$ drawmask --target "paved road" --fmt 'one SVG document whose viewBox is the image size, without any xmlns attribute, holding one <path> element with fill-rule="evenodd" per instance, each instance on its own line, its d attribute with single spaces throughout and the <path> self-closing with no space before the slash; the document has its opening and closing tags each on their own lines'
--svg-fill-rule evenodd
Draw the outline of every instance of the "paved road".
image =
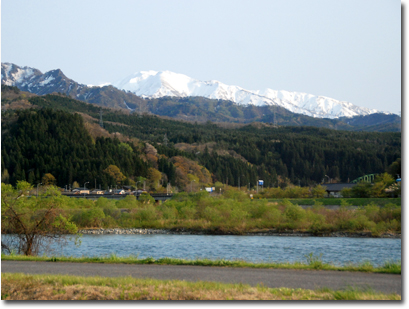
<svg viewBox="0 0 409 309">
<path fill-rule="evenodd" d="M 91 263 L 42 262 L 41 262 L 1 261 L 1 273 L 8 272 L 14 273 L 19 272 L 31 274 L 65 274 L 85 276 L 97 276 L 110 277 L 131 276 L 137 278 L 174 279 L 190 281 L 213 281 L 229 283 L 243 283 L 255 286 L 262 283 L 266 286 L 276 288 L 280 287 L 314 289 L 324 287 L 336 290 L 344 289 L 350 286 L 363 288 L 370 287 L 376 291 L 402 294 L 402 280 L 401 275 L 332 271 L 318 271 L 271 269 L 236 268 L 222 267 L 188 266 L 160 265 L 103 264 Z"/>
</svg>

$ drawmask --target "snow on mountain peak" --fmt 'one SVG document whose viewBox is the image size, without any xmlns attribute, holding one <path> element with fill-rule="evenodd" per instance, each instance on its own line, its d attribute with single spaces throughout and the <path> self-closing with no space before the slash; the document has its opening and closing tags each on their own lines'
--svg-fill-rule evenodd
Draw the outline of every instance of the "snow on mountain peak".
<svg viewBox="0 0 409 309">
<path fill-rule="evenodd" d="M 304 93 L 281 90 L 280 91 L 269 89 L 263 91 L 257 90 L 247 90 L 237 86 L 230 86 L 215 80 L 207 81 L 200 81 L 184 75 L 168 71 L 143 71 L 135 73 L 120 81 L 113 84 L 116 88 L 132 92 L 139 96 L 147 98 L 158 98 L 166 96 L 182 97 L 195 96 L 232 101 L 240 105 L 255 105 L 259 106 L 268 105 L 275 105 L 280 106 L 292 112 L 319 118 L 336 118 L 345 116 L 350 117 L 358 115 L 366 115 L 379 112 L 379 111 L 372 109 L 358 107 L 348 102 L 335 100 L 331 98 Z"/>
<path fill-rule="evenodd" d="M 10 86 L 14 85 L 16 83 L 20 83 L 34 75 L 36 73 L 34 69 L 26 67 L 19 67 L 13 64 L 9 63 L 3 63 L 1 64 L 2 68 L 2 72 L 1 76 L 2 82 L 2 84 L 4 79 L 4 84 Z M 3 76 L 3 72 L 4 70 L 5 74 Z"/>
<path fill-rule="evenodd" d="M 131 92 L 138 96 L 146 98 L 158 98 L 166 96 L 177 97 L 187 97 L 194 96 L 231 101 L 239 105 L 274 106 L 280 106 L 292 112 L 319 118 L 328 118 L 351 117 L 359 115 L 367 115 L 380 112 L 376 110 L 356 106 L 349 102 L 340 101 L 327 97 L 298 92 L 293 92 L 282 90 L 265 89 L 261 90 L 247 90 L 237 86 L 226 85 L 217 80 L 201 81 L 182 74 L 166 71 L 156 71 L 150 70 L 135 73 L 111 85 L 117 88 Z M 67 79 L 59 69 L 50 71 L 43 74 L 37 69 L 26 67 L 22 67 L 9 63 L 3 63 L 1 72 L 2 84 L 19 87 L 24 90 L 40 94 L 56 91 L 61 92 L 66 86 L 69 92 L 74 86 L 75 82 Z M 82 89 L 86 85 L 78 85 L 78 89 Z M 96 87 L 102 87 L 110 84 L 106 83 Z M 61 84 L 61 80 L 66 81 Z"/>
</svg>

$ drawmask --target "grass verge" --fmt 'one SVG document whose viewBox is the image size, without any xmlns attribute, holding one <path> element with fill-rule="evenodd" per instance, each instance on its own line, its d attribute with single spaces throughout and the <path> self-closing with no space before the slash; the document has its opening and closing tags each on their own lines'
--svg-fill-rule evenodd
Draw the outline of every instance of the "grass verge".
<svg viewBox="0 0 409 309">
<path fill-rule="evenodd" d="M 8 300 L 401 300 L 401 296 L 397 294 L 382 294 L 369 289 L 363 290 L 352 288 L 345 290 L 334 291 L 326 288 L 316 290 L 281 288 L 268 288 L 262 285 L 255 287 L 243 284 L 228 284 L 213 282 L 190 282 L 175 280 L 138 279 L 129 277 L 114 278 L 96 277 L 86 277 L 62 275 L 34 275 L 2 273 L 1 280 L 1 300 Z"/>
<path fill-rule="evenodd" d="M 320 270 L 347 271 L 370 272 L 378 273 L 401 274 L 401 262 L 386 261 L 383 266 L 377 267 L 373 266 L 370 262 L 366 261 L 359 264 L 350 264 L 343 266 L 338 266 L 328 263 L 322 262 L 322 256 L 316 256 L 311 253 L 305 257 L 307 262 L 281 263 L 270 262 L 262 263 L 255 263 L 239 260 L 231 261 L 222 259 L 218 260 L 202 259 L 190 260 L 170 258 L 163 258 L 155 259 L 151 257 L 141 259 L 136 256 L 119 257 L 114 254 L 103 257 L 57 257 L 37 256 L 9 255 L 1 254 L 1 260 L 30 261 L 63 262 L 90 263 L 113 263 L 136 264 L 182 265 L 198 266 L 229 267 L 265 268 L 280 269 Z"/>
</svg>

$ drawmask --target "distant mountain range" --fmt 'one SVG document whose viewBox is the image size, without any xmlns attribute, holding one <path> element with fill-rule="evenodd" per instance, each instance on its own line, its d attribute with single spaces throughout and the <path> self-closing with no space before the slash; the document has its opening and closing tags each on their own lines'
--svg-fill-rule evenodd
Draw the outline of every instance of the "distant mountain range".
<svg viewBox="0 0 409 309">
<path fill-rule="evenodd" d="M 267 89 L 263 91 L 249 91 L 237 86 L 229 86 L 217 81 L 211 81 L 203 82 L 184 75 L 166 71 L 162 72 L 150 71 L 135 73 L 122 80 L 111 85 L 99 86 L 89 86 L 78 83 L 66 77 L 61 70 L 57 69 L 43 73 L 34 68 L 22 67 L 9 63 L 1 63 L 1 84 L 17 87 L 21 90 L 40 95 L 58 92 L 79 100 L 107 107 L 126 109 L 132 111 L 150 113 L 186 120 L 230 122 L 239 122 L 243 123 L 256 121 L 277 123 L 279 125 L 304 125 L 354 130 L 389 131 L 400 131 L 400 124 L 401 118 L 397 115 L 355 106 L 351 103 L 338 101 L 330 98 L 302 93 L 282 91 Z"/>
<path fill-rule="evenodd" d="M 161 72 L 151 71 L 144 71 L 135 73 L 120 81 L 113 84 L 116 88 L 129 91 L 139 96 L 147 98 L 159 98 L 167 96 L 174 97 L 202 97 L 221 100 L 230 101 L 243 106 L 251 105 L 260 106 L 277 106 L 282 107 L 294 113 L 301 114 L 318 118 L 329 118 L 350 117 L 378 113 L 381 111 L 355 106 L 348 102 L 339 101 L 331 98 L 296 92 L 280 91 L 269 89 L 252 91 L 244 89 L 240 87 L 227 85 L 215 80 L 209 81 L 203 81 L 197 80 L 182 74 L 179 74 L 168 71 Z"/>
</svg>

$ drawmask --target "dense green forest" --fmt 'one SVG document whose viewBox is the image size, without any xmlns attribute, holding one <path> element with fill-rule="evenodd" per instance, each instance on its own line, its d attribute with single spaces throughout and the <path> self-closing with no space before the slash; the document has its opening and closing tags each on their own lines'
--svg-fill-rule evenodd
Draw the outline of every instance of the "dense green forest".
<svg viewBox="0 0 409 309">
<path fill-rule="evenodd" d="M 144 115 L 99 107 L 95 105 L 77 101 L 62 95 L 47 95 L 28 98 L 30 108 L 22 110 L 6 109 L 2 112 L 2 179 L 14 184 L 19 180 L 26 180 L 33 184 L 39 183 L 46 172 L 54 175 L 59 186 L 64 186 L 76 181 L 80 184 L 87 182 L 93 187 L 94 180 L 104 188 L 119 182 L 105 171 L 109 165 L 116 165 L 127 179 L 120 183 L 133 183 L 144 178 L 151 182 L 160 181 L 163 188 L 168 182 L 183 189 L 190 183 L 207 185 L 211 183 L 220 182 L 235 186 L 255 186 L 258 179 L 263 179 L 265 187 L 285 186 L 291 183 L 303 186 L 321 183 L 325 175 L 336 181 L 345 182 L 370 173 L 383 173 L 394 162 L 401 157 L 401 132 L 354 132 L 302 126 L 275 127 L 259 123 L 247 125 L 221 125 L 210 122 L 203 123 L 175 121 L 151 115 Z M 135 139 L 127 141 L 112 137 L 94 136 L 85 127 L 84 118 L 74 112 L 88 115 L 88 121 L 98 126 L 101 109 L 103 113 L 104 130 L 108 134 L 116 133 Z M 149 154 L 145 142 L 152 144 L 154 152 Z M 156 178 L 151 169 L 158 170 L 162 175 Z"/>
<path fill-rule="evenodd" d="M 47 109 L 40 110 L 29 110 L 17 112 L 18 120 L 8 128 L 2 127 L 2 170 L 7 169 L 10 177 L 10 183 L 15 183 L 19 180 L 26 180 L 32 184 L 40 182 L 42 177 L 46 173 L 50 173 L 56 177 L 58 185 L 63 187 L 76 181 L 82 185 L 88 180 L 94 185 L 94 179 L 98 179 L 98 183 L 104 186 L 116 184 L 107 173 L 102 172 L 111 164 L 117 165 L 124 172 L 125 176 L 132 175 L 146 176 L 148 165 L 139 158 L 140 151 L 130 143 L 125 145 L 117 139 L 97 138 L 94 142 L 84 127 L 81 115 Z"/>
</svg>

